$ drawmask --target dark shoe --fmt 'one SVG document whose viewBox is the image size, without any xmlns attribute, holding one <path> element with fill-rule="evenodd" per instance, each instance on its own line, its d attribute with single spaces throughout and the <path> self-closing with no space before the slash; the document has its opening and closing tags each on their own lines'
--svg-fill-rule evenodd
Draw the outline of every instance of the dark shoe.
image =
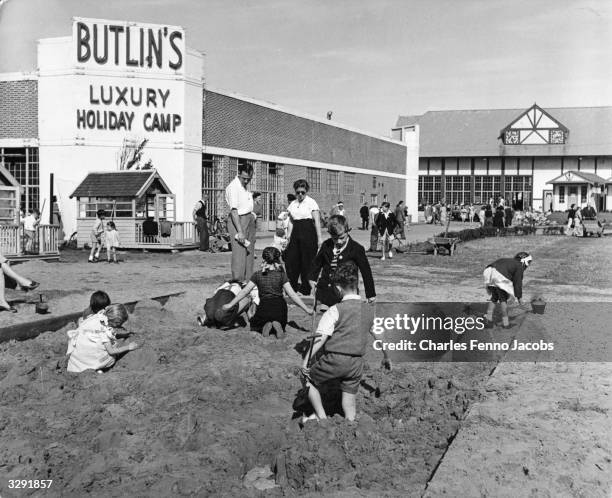
<svg viewBox="0 0 612 498">
<path fill-rule="evenodd" d="M 502 325 L 501 327 L 506 330 L 510 329 L 514 327 L 514 324 L 511 323 L 507 325 Z"/>
<path fill-rule="evenodd" d="M 267 322 L 263 327 L 262 332 L 262 336 L 265 337 L 269 337 L 271 329 L 272 329 L 273 325 L 273 323 L 271 322 Z"/>
<path fill-rule="evenodd" d="M 22 290 L 27 292 L 28 291 L 34 290 L 40 286 L 40 283 L 32 280 L 29 286 L 21 286 Z"/>
<path fill-rule="evenodd" d="M 272 323 L 272 327 L 277 337 L 277 339 L 284 339 L 285 335 L 285 331 L 283 330 L 282 326 L 279 322 L 275 321 L 273 322 Z"/>
<path fill-rule="evenodd" d="M 494 327 L 495 326 L 495 322 L 491 320 L 489 320 L 485 317 L 483 317 L 484 321 L 484 329 L 490 329 Z"/>
<path fill-rule="evenodd" d="M 7 311 L 12 313 L 16 313 L 19 311 L 13 306 L 9 306 L 8 308 L 4 307 L 0 307 L 0 312 L 5 311 Z"/>
</svg>

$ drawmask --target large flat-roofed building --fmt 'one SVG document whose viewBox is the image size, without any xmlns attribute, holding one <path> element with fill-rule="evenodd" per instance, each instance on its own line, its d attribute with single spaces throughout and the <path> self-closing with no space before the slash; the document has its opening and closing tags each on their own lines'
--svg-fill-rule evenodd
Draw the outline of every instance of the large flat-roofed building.
<svg viewBox="0 0 612 498">
<path fill-rule="evenodd" d="M 518 209 L 529 207 L 543 211 L 568 209 L 571 204 L 584 205 L 590 204 L 600 211 L 612 209 L 612 107 L 542 108 L 535 104 L 526 109 L 431 111 L 419 116 L 400 116 L 392 132 L 393 138 L 402 139 L 407 135 L 418 133 L 419 177 L 418 196 L 421 203 L 432 203 L 443 199 L 453 204 L 488 202 L 490 198 L 504 197 Z"/>
<path fill-rule="evenodd" d="M 407 143 L 355 129 L 327 119 L 310 116 L 255 99 L 204 86 L 203 54 L 186 46 L 186 34 L 181 27 L 79 18 L 73 20 L 72 36 L 38 40 L 38 67 L 30 73 L 6 73 L 0 75 L 0 164 L 20 183 L 22 209 L 43 209 L 43 220 L 49 220 L 50 208 L 62 222 L 66 238 L 76 229 L 77 205 L 70 195 L 89 172 L 117 171 L 127 155 L 140 146 L 140 164 L 155 167 L 176 197 L 176 220 L 190 221 L 195 202 L 204 196 L 212 214 L 226 214 L 224 190 L 242 162 L 252 163 L 255 173 L 250 190 L 263 192 L 263 228 L 272 229 L 278 210 L 296 179 L 305 178 L 322 210 L 328 212 L 340 199 L 356 222 L 360 205 L 407 200 L 410 213 L 417 215 L 417 160 Z"/>
</svg>

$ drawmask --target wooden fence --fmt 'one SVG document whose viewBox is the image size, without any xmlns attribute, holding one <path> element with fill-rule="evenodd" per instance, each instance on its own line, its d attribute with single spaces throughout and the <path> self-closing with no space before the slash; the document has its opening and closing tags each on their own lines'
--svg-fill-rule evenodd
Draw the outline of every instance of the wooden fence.
<svg viewBox="0 0 612 498">
<path fill-rule="evenodd" d="M 168 221 L 164 222 L 159 222 L 159 235 L 144 235 L 142 224 L 135 224 L 136 233 L 135 236 L 135 243 L 136 247 L 145 247 L 149 246 L 162 248 L 166 247 L 173 248 L 171 247 L 193 246 L 197 244 L 197 237 L 194 222 L 181 222 Z"/>
<path fill-rule="evenodd" d="M 59 235 L 60 227 L 55 225 L 39 225 L 32 240 L 28 244 L 28 239 L 25 235 L 23 229 L 20 225 L 10 224 L 0 225 L 0 253 L 6 256 L 22 256 L 27 255 L 38 256 L 55 255 L 59 254 Z"/>
</svg>

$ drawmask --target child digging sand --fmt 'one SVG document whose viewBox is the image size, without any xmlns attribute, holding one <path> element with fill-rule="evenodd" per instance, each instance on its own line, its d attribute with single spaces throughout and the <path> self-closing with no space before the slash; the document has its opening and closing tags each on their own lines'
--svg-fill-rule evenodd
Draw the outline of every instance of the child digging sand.
<svg viewBox="0 0 612 498">
<path fill-rule="evenodd" d="M 329 308 L 322 317 L 318 325 L 317 334 L 321 334 L 321 338 L 312 345 L 312 351 L 306 354 L 302 363 L 302 373 L 307 380 L 308 396 L 315 413 L 309 417 L 305 417 L 303 421 L 319 419 L 325 419 L 326 415 L 318 388 L 322 383 L 339 378 L 342 395 L 342 409 L 347 420 L 354 420 L 356 415 L 356 397 L 363 372 L 365 362 L 364 358 L 369 341 L 368 333 L 374 336 L 372 330 L 375 307 L 361 300 L 358 294 L 358 271 L 355 263 L 349 262 L 338 267 L 333 276 L 333 283 L 342 297 L 341 302 Z M 323 355 L 309 368 L 307 363 L 309 357 L 312 357 L 324 346 Z M 384 349 L 383 366 L 390 371 L 392 365 Z"/>
<path fill-rule="evenodd" d="M 229 310 L 238 303 L 257 286 L 260 302 L 254 315 L 250 320 L 251 330 L 261 332 L 264 337 L 268 337 L 272 329 L 279 339 L 284 337 L 284 332 L 287 322 L 287 304 L 283 295 L 283 289 L 297 305 L 309 315 L 313 315 L 313 310 L 305 305 L 301 299 L 292 288 L 280 261 L 281 253 L 276 247 L 266 247 L 262 253 L 262 259 L 261 270 L 255 272 L 248 283 L 235 297 L 231 302 L 223 306 L 223 310 Z"/>
<path fill-rule="evenodd" d="M 91 369 L 100 372 L 113 366 L 116 360 L 115 356 L 137 349 L 139 344 L 132 342 L 125 346 L 116 346 L 116 338 L 130 334 L 119 334 L 116 329 L 120 328 L 128 319 L 127 309 L 121 304 L 111 304 L 102 311 L 87 318 L 81 323 L 77 329 L 67 332 L 69 339 L 67 354 L 70 355 L 67 368 L 69 372 L 79 373 Z"/>
<path fill-rule="evenodd" d="M 486 267 L 483 273 L 485 286 L 490 298 L 485 318 L 487 327 L 493 326 L 493 314 L 497 303 L 500 303 L 502 314 L 502 324 L 503 328 L 510 328 L 507 306 L 508 297 L 513 296 L 518 300 L 519 305 L 521 305 L 522 293 L 522 283 L 524 270 L 529 267 L 533 259 L 529 253 L 525 252 L 520 252 L 512 258 L 502 258 L 497 260 Z"/>
</svg>

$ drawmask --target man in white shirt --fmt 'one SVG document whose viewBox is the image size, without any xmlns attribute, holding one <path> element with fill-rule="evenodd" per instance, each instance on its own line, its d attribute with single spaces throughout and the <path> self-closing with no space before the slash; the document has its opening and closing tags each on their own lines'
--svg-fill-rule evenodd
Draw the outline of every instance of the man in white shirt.
<svg viewBox="0 0 612 498">
<path fill-rule="evenodd" d="M 256 237 L 256 219 L 253 213 L 253 201 L 252 194 L 245 189 L 253 177 L 253 168 L 251 164 L 239 164 L 237 175 L 226 188 L 226 201 L 230 210 L 228 218 L 228 231 L 231 237 L 232 252 L 231 267 L 233 280 L 244 282 L 250 278 L 253 272 L 255 243 Z"/>
</svg>

